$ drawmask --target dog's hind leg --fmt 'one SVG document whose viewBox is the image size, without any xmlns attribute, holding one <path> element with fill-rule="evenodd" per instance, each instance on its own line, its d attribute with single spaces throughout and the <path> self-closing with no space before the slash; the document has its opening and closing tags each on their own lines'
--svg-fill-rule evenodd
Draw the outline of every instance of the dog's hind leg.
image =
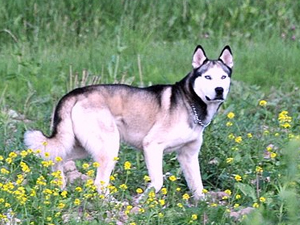
<svg viewBox="0 0 300 225">
<path fill-rule="evenodd" d="M 119 148 L 120 144 L 120 137 L 119 132 L 113 117 L 108 110 L 88 110 L 80 105 L 74 107 L 72 115 L 73 117 L 73 122 L 74 132 L 78 141 L 79 141 L 81 146 L 93 157 L 94 161 L 99 163 L 99 167 L 97 168 L 97 172 L 95 182 L 98 192 L 105 194 L 109 192 L 105 188 L 108 186 L 111 173 L 115 165 L 116 161 L 115 159 L 118 155 Z"/>
<path fill-rule="evenodd" d="M 96 185 L 99 193 L 104 193 L 106 194 L 110 192 L 107 189 L 108 183 L 109 185 L 110 176 L 114 168 L 116 162 L 116 158 L 118 155 L 119 145 L 119 133 L 117 132 L 113 132 L 111 133 L 105 133 L 105 134 L 101 136 L 103 137 L 102 146 L 101 150 L 92 153 L 94 161 L 98 162 L 99 163 L 99 167 L 97 168 L 97 172 L 95 181 L 95 185 Z"/>
</svg>

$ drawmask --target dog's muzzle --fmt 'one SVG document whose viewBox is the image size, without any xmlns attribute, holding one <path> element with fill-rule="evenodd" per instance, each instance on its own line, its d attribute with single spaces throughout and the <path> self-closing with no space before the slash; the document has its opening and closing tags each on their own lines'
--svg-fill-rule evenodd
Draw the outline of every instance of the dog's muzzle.
<svg viewBox="0 0 300 225">
<path fill-rule="evenodd" d="M 221 87 L 216 87 L 215 90 L 215 98 L 212 99 L 207 96 L 205 96 L 207 101 L 214 101 L 219 102 L 224 101 L 223 92 L 224 94 L 224 89 Z"/>
</svg>

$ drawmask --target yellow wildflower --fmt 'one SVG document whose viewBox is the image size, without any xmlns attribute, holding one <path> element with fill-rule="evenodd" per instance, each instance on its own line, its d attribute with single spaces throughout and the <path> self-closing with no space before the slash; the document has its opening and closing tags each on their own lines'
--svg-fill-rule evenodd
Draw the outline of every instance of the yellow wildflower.
<svg viewBox="0 0 300 225">
<path fill-rule="evenodd" d="M 148 195 L 149 198 L 155 198 L 155 192 L 153 190 L 149 192 Z"/>
<path fill-rule="evenodd" d="M 260 100 L 259 103 L 259 105 L 263 107 L 267 105 L 267 101 L 263 100 Z"/>
<path fill-rule="evenodd" d="M 236 116 L 235 115 L 233 112 L 229 112 L 227 115 L 227 117 L 230 119 L 232 119 Z"/>
<path fill-rule="evenodd" d="M 252 208 L 258 208 L 259 206 L 259 204 L 255 202 L 252 206 L 254 207 Z"/>
<path fill-rule="evenodd" d="M 203 194 L 207 194 L 208 192 L 208 190 L 207 189 L 203 189 L 202 192 Z"/>
<path fill-rule="evenodd" d="M 128 188 L 126 184 L 121 184 L 119 187 L 120 189 L 125 190 Z"/>
<path fill-rule="evenodd" d="M 181 203 L 177 203 L 177 205 L 179 208 L 183 208 L 183 204 Z"/>
<path fill-rule="evenodd" d="M 145 209 L 143 208 L 139 208 L 139 213 L 144 213 L 145 211 Z"/>
<path fill-rule="evenodd" d="M 28 152 L 24 150 L 23 149 L 20 153 L 21 157 L 24 158 L 28 155 Z"/>
<path fill-rule="evenodd" d="M 282 123 L 280 126 L 286 129 L 291 127 L 290 123 L 285 122 L 287 123 Z"/>
<path fill-rule="evenodd" d="M 98 162 L 93 162 L 93 166 L 94 168 L 98 168 L 100 165 L 100 163 Z"/>
<path fill-rule="evenodd" d="M 56 178 L 61 179 L 62 179 L 61 172 L 62 171 L 58 170 L 54 172 L 53 171 L 51 175 Z"/>
<path fill-rule="evenodd" d="M 231 196 L 230 195 L 232 194 L 231 190 L 227 189 L 224 191 L 227 195 Z"/>
<path fill-rule="evenodd" d="M 65 206 L 66 205 L 62 202 L 60 202 L 57 207 L 60 209 L 63 209 Z"/>
<path fill-rule="evenodd" d="M 125 214 L 126 215 L 128 215 L 133 207 L 134 206 L 129 205 L 126 207 Z"/>
<path fill-rule="evenodd" d="M 42 186 L 46 186 L 47 184 L 45 178 L 42 176 L 41 176 L 37 178 L 36 184 Z"/>
<path fill-rule="evenodd" d="M 237 136 L 235 139 L 236 144 L 237 143 L 241 143 L 242 141 L 242 137 L 241 136 Z"/>
<path fill-rule="evenodd" d="M 137 194 L 142 194 L 143 193 L 143 189 L 139 188 L 137 188 L 136 191 Z"/>
<path fill-rule="evenodd" d="M 34 154 L 40 154 L 41 152 L 40 148 L 39 150 L 38 148 L 35 152 L 34 150 Z"/>
<path fill-rule="evenodd" d="M 260 202 L 264 203 L 266 200 L 266 198 L 264 197 L 260 197 L 259 200 Z"/>
<path fill-rule="evenodd" d="M 190 198 L 189 194 L 185 193 L 182 197 L 183 200 L 188 200 Z"/>
<path fill-rule="evenodd" d="M 151 180 L 149 176 L 145 175 L 143 179 L 144 179 L 145 182 L 150 182 Z"/>
<path fill-rule="evenodd" d="M 126 170 L 130 170 L 131 168 L 131 163 L 128 161 L 127 160 L 124 164 L 124 169 Z"/>
<path fill-rule="evenodd" d="M 74 201 L 74 203 L 76 206 L 80 205 L 81 202 L 80 199 L 76 198 Z"/>
<path fill-rule="evenodd" d="M 93 170 L 89 170 L 86 172 L 87 176 L 92 177 L 94 176 L 95 171 Z"/>
<path fill-rule="evenodd" d="M 162 188 L 161 191 L 162 194 L 165 195 L 166 195 L 168 191 L 167 192 L 167 188 Z"/>
<path fill-rule="evenodd" d="M 278 155 L 276 153 L 272 152 L 271 151 L 270 157 L 272 158 L 274 158 Z"/>
<path fill-rule="evenodd" d="M 237 182 L 238 182 L 242 181 L 242 177 L 239 175 L 235 175 L 235 177 L 234 177 Z"/>
<path fill-rule="evenodd" d="M 47 188 L 42 192 L 45 194 L 51 195 L 53 192 L 51 189 Z"/>
<path fill-rule="evenodd" d="M 258 166 L 256 166 L 256 169 L 255 169 L 257 173 L 262 173 L 263 171 L 262 167 Z"/>
<path fill-rule="evenodd" d="M 110 184 L 108 185 L 108 189 L 109 189 L 111 194 L 116 193 L 118 190 L 116 187 Z"/>
<path fill-rule="evenodd" d="M 267 146 L 266 150 L 269 152 L 271 152 L 272 151 L 274 146 L 271 144 Z"/>
<path fill-rule="evenodd" d="M 55 161 L 57 162 L 61 162 L 63 159 L 61 157 L 57 156 L 56 158 L 55 156 Z"/>
<path fill-rule="evenodd" d="M 229 120 L 226 124 L 227 127 L 229 127 L 233 125 L 234 124 L 230 121 Z"/>
<path fill-rule="evenodd" d="M 87 163 L 83 163 L 82 168 L 86 170 L 89 168 L 89 164 Z"/>
<path fill-rule="evenodd" d="M 235 138 L 234 133 L 233 135 L 232 133 L 228 135 L 228 138 L 232 140 L 233 139 Z"/>
<path fill-rule="evenodd" d="M 226 163 L 231 164 L 233 162 L 233 158 L 227 158 L 226 161 Z"/>
<path fill-rule="evenodd" d="M 61 192 L 61 196 L 64 198 L 68 197 L 67 196 L 67 191 L 65 190 Z"/>
<path fill-rule="evenodd" d="M 173 175 L 169 177 L 169 180 L 173 182 L 177 180 L 176 176 Z"/>
<path fill-rule="evenodd" d="M 41 164 L 45 167 L 47 167 L 54 166 L 54 162 L 51 160 L 47 160 L 49 161 L 42 161 Z"/>
<path fill-rule="evenodd" d="M 193 220 L 197 220 L 198 217 L 197 214 L 192 214 L 191 219 Z"/>
<path fill-rule="evenodd" d="M 165 204 L 165 200 L 164 199 L 160 199 L 159 202 L 161 206 L 164 206 Z"/>
<path fill-rule="evenodd" d="M 80 187 L 76 187 L 75 190 L 77 192 L 82 192 L 82 188 Z"/>
<path fill-rule="evenodd" d="M 158 213 L 158 217 L 161 218 L 165 217 L 164 216 L 164 214 L 162 213 Z"/>
<path fill-rule="evenodd" d="M 288 114 L 288 111 L 284 110 L 285 111 L 280 112 L 278 116 L 278 120 L 281 127 L 285 128 L 289 128 L 291 127 L 290 123 L 292 122 L 292 116 L 291 118 Z"/>
<path fill-rule="evenodd" d="M 8 159 L 7 157 L 5 161 L 9 164 L 11 164 L 13 161 L 14 160 L 10 157 L 8 157 Z"/>
<path fill-rule="evenodd" d="M 35 197 L 36 196 L 36 192 L 33 188 L 30 193 L 30 195 L 31 197 Z"/>
<path fill-rule="evenodd" d="M 6 175 L 4 174 L 9 174 L 11 172 L 7 170 L 8 169 L 3 168 L 2 167 L 0 171 L 2 175 L 3 174 Z"/>
<path fill-rule="evenodd" d="M 24 162 L 20 162 L 20 165 L 23 172 L 28 173 L 31 171 L 28 165 Z"/>
<path fill-rule="evenodd" d="M 10 158 L 16 158 L 17 157 L 17 153 L 13 152 L 10 152 L 9 155 Z"/>
</svg>

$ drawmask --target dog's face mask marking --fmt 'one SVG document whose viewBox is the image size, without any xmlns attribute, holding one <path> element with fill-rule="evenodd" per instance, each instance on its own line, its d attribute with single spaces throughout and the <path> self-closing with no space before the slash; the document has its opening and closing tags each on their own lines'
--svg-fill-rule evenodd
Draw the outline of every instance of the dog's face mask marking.
<svg viewBox="0 0 300 225">
<path fill-rule="evenodd" d="M 194 68 L 194 75 L 196 76 L 194 84 L 194 90 L 197 95 L 206 103 L 219 102 L 223 102 L 226 98 L 229 91 L 230 83 L 231 69 L 233 66 L 232 55 L 229 47 L 225 47 L 222 52 L 218 60 L 208 60 L 203 49 L 198 46 L 195 51 L 192 64 Z"/>
<path fill-rule="evenodd" d="M 201 69 L 201 68 L 195 73 L 199 73 L 199 76 L 195 79 L 194 88 L 195 91 L 198 96 L 205 102 L 221 102 L 225 100 L 229 91 L 230 82 L 230 78 L 228 73 L 226 73 L 222 67 L 217 63 L 217 64 L 210 66 L 212 65 L 206 65 L 210 67 L 205 71 L 202 74 Z M 213 63 L 208 63 L 211 64 Z"/>
</svg>

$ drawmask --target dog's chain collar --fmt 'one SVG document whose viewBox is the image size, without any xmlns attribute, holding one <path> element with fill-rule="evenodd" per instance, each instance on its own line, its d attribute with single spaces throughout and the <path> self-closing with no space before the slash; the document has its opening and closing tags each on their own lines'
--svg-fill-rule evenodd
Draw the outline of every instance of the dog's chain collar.
<svg viewBox="0 0 300 225">
<path fill-rule="evenodd" d="M 206 123 L 202 123 L 204 122 L 199 118 L 196 108 L 192 103 L 191 106 L 194 116 L 194 123 L 199 125 L 205 128 L 206 127 L 211 123 L 204 124 Z"/>
</svg>

